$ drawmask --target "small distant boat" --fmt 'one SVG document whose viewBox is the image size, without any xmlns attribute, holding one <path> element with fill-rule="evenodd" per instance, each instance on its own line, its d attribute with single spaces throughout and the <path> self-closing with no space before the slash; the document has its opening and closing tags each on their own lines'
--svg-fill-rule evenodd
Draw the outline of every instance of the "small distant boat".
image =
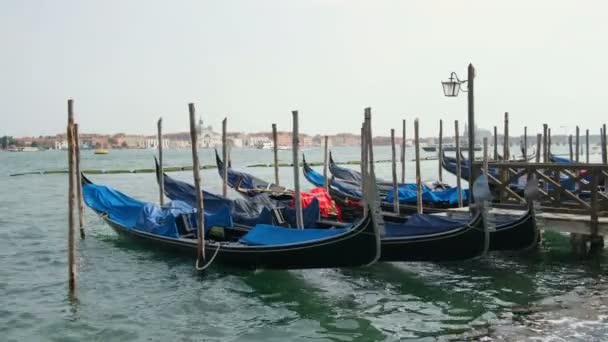
<svg viewBox="0 0 608 342">
<path fill-rule="evenodd" d="M 7 151 L 12 152 L 36 152 L 40 150 L 36 147 L 33 147 L 27 146 L 25 147 L 19 147 L 11 148 L 7 149 Z"/>
<path fill-rule="evenodd" d="M 94 154 L 98 155 L 102 155 L 109 154 L 109 150 L 101 148 L 95 150 Z"/>
<path fill-rule="evenodd" d="M 457 150 L 455 145 L 453 144 L 444 144 L 442 150 L 446 152 L 454 152 Z M 422 149 L 427 152 L 437 152 L 438 150 L 438 145 L 430 145 L 428 146 L 423 146 Z M 460 150 L 463 151 L 467 151 L 469 146 L 465 144 L 460 146 Z M 475 145 L 474 148 L 475 151 L 481 151 L 481 146 L 479 145 Z"/>
<path fill-rule="evenodd" d="M 271 142 L 261 142 L 257 144 L 254 146 L 258 149 L 272 149 L 273 147 L 273 143 Z"/>
</svg>

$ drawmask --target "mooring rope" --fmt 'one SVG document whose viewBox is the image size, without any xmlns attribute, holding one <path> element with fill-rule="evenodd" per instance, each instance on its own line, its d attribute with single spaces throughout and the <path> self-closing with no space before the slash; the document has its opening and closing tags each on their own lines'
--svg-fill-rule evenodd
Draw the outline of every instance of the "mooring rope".
<svg viewBox="0 0 608 342">
<path fill-rule="evenodd" d="M 197 257 L 196 264 L 195 262 L 195 267 L 197 271 L 203 271 L 207 269 L 213 262 L 217 255 L 220 249 L 220 243 L 218 242 L 217 241 L 216 246 L 217 246 L 214 254 L 210 260 L 203 266 L 199 266 L 199 263 L 201 258 Z"/>
</svg>

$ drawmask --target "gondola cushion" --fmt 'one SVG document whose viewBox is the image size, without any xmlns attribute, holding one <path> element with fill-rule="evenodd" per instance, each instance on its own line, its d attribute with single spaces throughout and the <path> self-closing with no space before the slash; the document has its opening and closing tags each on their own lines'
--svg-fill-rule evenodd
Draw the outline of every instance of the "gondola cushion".
<svg viewBox="0 0 608 342">
<path fill-rule="evenodd" d="M 282 245 L 298 243 L 324 239 L 345 233 L 349 228 L 331 229 L 314 229 L 310 228 L 302 229 L 292 229 L 268 225 L 257 225 L 238 241 L 248 245 Z"/>
</svg>

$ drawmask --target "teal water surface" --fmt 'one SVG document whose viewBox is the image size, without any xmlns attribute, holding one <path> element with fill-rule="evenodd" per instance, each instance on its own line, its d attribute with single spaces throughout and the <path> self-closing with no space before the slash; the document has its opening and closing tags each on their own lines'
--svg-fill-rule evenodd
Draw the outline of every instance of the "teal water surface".
<svg viewBox="0 0 608 342">
<path fill-rule="evenodd" d="M 547 233 L 544 246 L 527 254 L 493 254 L 483 259 L 454 263 L 384 263 L 365 268 L 286 271 L 245 271 L 214 266 L 204 275 L 196 274 L 192 259 L 145 248 L 119 237 L 87 208 L 86 213 L 86 240 L 77 239 L 78 280 L 76 299 L 69 297 L 67 289 L 67 175 L 38 175 L 7 177 L 12 173 L 66 168 L 66 154 L 63 150 L 28 153 L 0 152 L 0 301 L 0 341 L 362 341 L 491 339 L 495 340 L 608 341 L 607 261 L 605 255 L 589 260 L 581 260 L 571 255 L 567 237 Z M 94 155 L 92 151 L 83 151 L 83 169 L 131 169 L 152 167 L 153 150 L 116 150 L 107 155 Z M 114 187 L 136 198 L 158 202 L 158 192 L 153 174 L 91 175 L 93 181 Z M 272 161 L 270 150 L 236 149 L 232 153 L 233 167 Z M 167 165 L 189 165 L 191 156 L 189 150 L 168 150 L 165 159 Z M 203 170 L 204 188 L 220 193 L 221 183 L 216 170 Z M 360 154 L 356 148 L 335 148 L 334 155 L 337 160 L 356 160 Z M 438 161 L 424 161 L 422 167 L 425 180 L 436 178 Z M 269 180 L 273 178 L 272 168 L 248 168 L 248 172 Z M 281 183 L 292 185 L 292 168 L 281 168 Z M 390 178 L 390 164 L 377 164 L 379 177 Z M 376 159 L 390 159 L 389 147 L 377 147 Z M 321 149 L 305 151 L 309 161 L 321 161 Z M 205 164 L 213 164 L 212 150 L 202 150 L 201 161 Z M 172 176 L 188 181 L 192 179 L 191 172 L 176 172 Z M 281 151 L 280 160 L 290 161 L 292 151 Z M 407 179 L 413 179 L 414 165 L 407 164 Z M 454 177 L 443 175 L 452 184 Z"/>
</svg>

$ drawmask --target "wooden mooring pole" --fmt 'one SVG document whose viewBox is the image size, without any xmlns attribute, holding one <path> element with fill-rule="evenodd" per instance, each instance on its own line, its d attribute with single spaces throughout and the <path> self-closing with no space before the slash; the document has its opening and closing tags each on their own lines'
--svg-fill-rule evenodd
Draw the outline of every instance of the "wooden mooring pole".
<svg viewBox="0 0 608 342">
<path fill-rule="evenodd" d="M 206 264 L 204 228 L 204 212 L 203 195 L 201 189 L 200 167 L 198 155 L 198 143 L 195 116 L 195 108 L 194 103 L 189 103 L 189 112 L 190 134 L 191 142 L 193 167 L 192 168 L 196 195 L 197 205 L 196 209 L 197 213 L 197 250 L 196 269 L 199 270 L 205 269 L 202 265 Z M 224 169 L 227 169 L 228 165 L 227 161 L 224 158 Z"/>
<path fill-rule="evenodd" d="M 297 228 L 302 229 L 304 228 L 303 219 L 301 196 L 299 177 L 300 170 L 299 167 L 299 130 L 298 115 L 298 111 L 292 111 L 293 126 L 292 133 L 293 164 L 294 176 L 295 202 L 296 216 L 296 220 Z"/>
<path fill-rule="evenodd" d="M 443 167 L 442 165 L 443 145 L 443 123 L 441 119 L 439 122 L 439 136 L 438 157 L 438 173 L 439 183 L 443 183 L 442 171 Z M 460 151 L 456 152 L 460 154 Z"/>
<path fill-rule="evenodd" d="M 224 162 L 223 174 L 222 193 L 223 197 L 227 197 L 227 180 L 228 176 L 227 173 L 230 163 L 228 159 L 227 134 L 227 118 L 225 117 L 222 121 L 222 159 Z"/>
<path fill-rule="evenodd" d="M 602 149 L 601 147 L 602 155 L 602 163 L 604 164 L 608 164 L 608 154 L 607 139 L 606 124 L 603 124 L 602 129 Z"/>
<path fill-rule="evenodd" d="M 159 173 L 158 177 L 159 187 L 159 202 L 160 206 L 164 206 L 164 183 L 163 148 L 162 124 L 162 117 L 158 119 L 157 126 L 157 137 L 158 151 Z"/>
<path fill-rule="evenodd" d="M 510 159 L 510 151 L 509 130 L 509 125 L 508 112 L 504 112 L 504 132 L 503 153 L 503 157 L 506 162 Z"/>
<path fill-rule="evenodd" d="M 78 208 L 79 228 L 81 240 L 85 238 L 84 223 L 84 206 L 82 186 L 82 179 L 80 161 L 79 125 L 76 122 L 74 125 L 74 138 L 75 160 L 75 173 L 77 196 Z"/>
<path fill-rule="evenodd" d="M 589 142 L 589 129 L 586 129 L 585 144 L 585 148 L 586 162 L 588 165 L 589 161 L 589 155 L 590 151 Z"/>
<path fill-rule="evenodd" d="M 461 178 L 461 163 L 462 165 L 461 158 L 460 148 L 459 131 L 459 124 L 457 119 L 454 123 L 455 129 L 455 133 L 456 157 L 456 173 L 458 193 L 458 207 L 461 208 L 463 207 L 462 191 Z"/>
<path fill-rule="evenodd" d="M 510 159 L 510 152 L 509 129 L 509 123 L 508 112 L 505 112 L 504 115 L 503 150 L 503 160 L 507 163 Z M 501 180 L 504 184 L 508 183 L 509 173 L 508 169 L 502 169 L 501 174 Z M 501 190 L 500 197 L 501 202 L 503 197 L 509 195 L 505 192 Z"/>
<path fill-rule="evenodd" d="M 421 179 L 420 158 L 420 154 L 419 131 L 419 121 L 417 117 L 414 122 L 414 137 L 415 141 L 416 175 L 417 197 L 416 205 L 417 209 L 417 213 L 421 214 L 423 213 L 422 200 L 422 184 Z M 460 154 L 458 150 L 457 155 Z"/>
<path fill-rule="evenodd" d="M 68 221 L 68 265 L 69 287 L 70 294 L 74 293 L 76 286 L 76 275 L 75 252 L 74 230 L 75 230 L 74 214 L 75 204 L 75 193 L 74 189 L 75 181 L 75 170 L 74 161 L 75 157 L 74 136 L 74 126 L 73 99 L 68 99 L 68 122 L 66 136 L 67 134 L 68 150 Z"/>
<path fill-rule="evenodd" d="M 496 162 L 498 159 L 498 139 L 497 126 L 494 126 L 494 149 L 493 158 Z"/>
<path fill-rule="evenodd" d="M 523 159 L 527 161 L 528 159 L 528 153 L 527 155 L 528 147 L 528 141 L 527 126 L 524 126 L 524 130 L 523 145 L 523 151 L 522 149 L 523 155 Z"/>
<path fill-rule="evenodd" d="M 576 163 L 579 163 L 580 155 L 580 131 L 579 126 L 576 126 L 576 132 L 575 145 L 576 149 L 575 158 Z"/>
<path fill-rule="evenodd" d="M 570 135 L 568 136 L 569 154 L 569 158 L 572 162 L 573 158 L 573 146 L 572 141 L 573 139 L 572 135 Z"/>
<path fill-rule="evenodd" d="M 278 152 L 278 144 L 277 127 L 275 123 L 273 123 L 272 126 L 273 151 L 274 157 L 274 168 L 275 184 L 279 186 L 279 173 Z"/>
<path fill-rule="evenodd" d="M 543 162 L 547 163 L 549 158 L 548 157 L 548 126 L 547 124 L 543 124 Z"/>
<path fill-rule="evenodd" d="M 540 163 L 541 159 L 541 154 L 542 134 L 537 134 L 537 138 L 536 149 L 537 150 L 536 155 L 536 163 Z"/>
<path fill-rule="evenodd" d="M 399 215 L 399 201 L 398 182 L 397 178 L 396 157 L 395 134 L 395 130 L 391 128 L 391 137 L 392 159 L 392 174 L 393 196 L 393 202 L 394 212 Z"/>
<path fill-rule="evenodd" d="M 324 158 L 323 171 L 324 183 L 324 187 L 327 192 L 329 192 L 329 188 L 328 169 L 328 135 L 324 136 Z"/>
<path fill-rule="evenodd" d="M 548 144 L 547 148 L 548 150 L 548 157 L 549 159 L 552 153 L 552 137 L 551 128 L 548 128 L 548 135 L 547 137 L 548 141 L 547 145 Z"/>
<path fill-rule="evenodd" d="M 401 184 L 405 183 L 406 169 L 405 171 L 406 153 L 406 121 L 404 118 L 402 121 L 402 132 L 401 153 Z"/>
<path fill-rule="evenodd" d="M 368 207 L 366 201 L 366 183 L 367 175 L 368 167 L 367 169 L 368 161 L 368 151 L 369 153 L 367 142 L 367 121 L 364 120 L 361 130 L 361 173 L 362 177 L 361 188 L 362 200 L 363 212 L 364 216 L 367 215 Z"/>
</svg>

